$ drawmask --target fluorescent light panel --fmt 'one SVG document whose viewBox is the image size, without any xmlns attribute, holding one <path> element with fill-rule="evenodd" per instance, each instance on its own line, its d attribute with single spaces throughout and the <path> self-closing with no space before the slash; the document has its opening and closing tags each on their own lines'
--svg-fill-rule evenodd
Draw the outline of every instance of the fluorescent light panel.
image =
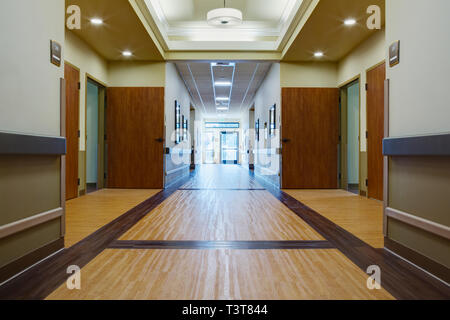
<svg viewBox="0 0 450 320">
<path fill-rule="evenodd" d="M 216 81 L 215 84 L 215 86 L 222 86 L 222 87 L 226 86 L 230 86 L 233 84 L 229 81 Z"/>
</svg>

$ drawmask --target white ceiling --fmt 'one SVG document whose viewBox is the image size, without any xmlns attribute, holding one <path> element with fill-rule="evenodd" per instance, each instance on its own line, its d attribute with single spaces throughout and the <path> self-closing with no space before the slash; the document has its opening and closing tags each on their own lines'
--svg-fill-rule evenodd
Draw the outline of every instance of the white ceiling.
<svg viewBox="0 0 450 320">
<path fill-rule="evenodd" d="M 308 0 L 226 0 L 226 7 L 236 8 L 242 11 L 244 21 L 242 25 L 238 26 L 217 27 L 208 25 L 206 19 L 208 11 L 225 6 L 223 0 L 144 0 L 148 12 L 153 24 L 156 25 L 159 36 L 168 50 L 177 51 L 224 50 L 250 50 L 263 51 L 280 50 L 281 45 L 286 41 L 292 31 L 291 26 L 305 10 Z"/>
<path fill-rule="evenodd" d="M 176 65 L 191 95 L 193 102 L 197 109 L 204 113 L 204 116 L 208 118 L 240 118 L 241 113 L 249 107 L 253 100 L 257 90 L 263 81 L 271 65 L 271 62 L 235 62 L 235 71 L 233 76 L 232 68 L 228 67 L 220 68 L 222 67 L 212 68 L 211 65 L 212 60 L 208 62 L 176 62 Z M 215 97 L 230 95 L 230 87 L 213 87 L 213 73 L 216 81 L 233 81 L 228 111 L 218 111 L 216 107 L 216 102 Z"/>
</svg>

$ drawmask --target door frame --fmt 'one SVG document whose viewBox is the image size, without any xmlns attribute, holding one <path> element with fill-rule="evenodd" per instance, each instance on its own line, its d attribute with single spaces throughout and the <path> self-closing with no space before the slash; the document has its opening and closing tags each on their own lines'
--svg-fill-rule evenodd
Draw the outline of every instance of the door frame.
<svg viewBox="0 0 450 320">
<path fill-rule="evenodd" d="M 239 140 L 240 136 L 238 131 L 219 131 L 220 151 L 220 159 L 219 163 L 222 164 L 228 164 L 224 162 L 222 155 L 223 155 L 222 144 L 222 135 L 231 134 L 236 134 L 237 136 L 237 156 L 234 164 L 239 164 Z"/>
<path fill-rule="evenodd" d="M 368 129 L 368 118 L 367 113 L 368 115 L 367 108 L 367 89 L 366 91 L 366 135 L 365 140 L 366 138 L 367 158 L 367 178 L 368 179 L 369 174 L 368 170 L 369 170 L 368 166 L 369 156 L 369 150 L 368 145 L 369 143 L 367 135 Z M 383 60 L 373 65 L 365 70 L 366 83 L 367 85 L 367 76 L 370 71 L 377 68 L 383 64 L 386 63 L 386 59 L 383 59 Z M 367 198 L 369 198 L 369 186 L 367 185 Z M 366 179 L 365 183 L 367 184 L 367 181 Z M 374 199 L 375 200 L 379 201 L 380 200 Z M 386 117 L 386 115 L 383 116 Z M 383 109 L 384 111 L 384 106 Z M 384 167 L 383 170 L 384 172 Z"/>
<path fill-rule="evenodd" d="M 342 115 L 342 109 L 345 102 L 345 109 L 348 113 L 348 106 L 347 91 L 346 93 L 347 88 L 357 82 L 358 82 L 359 86 L 359 98 L 358 117 L 359 121 L 358 138 L 359 145 L 358 152 L 358 160 L 359 164 L 358 169 L 358 192 L 361 196 L 361 76 L 360 74 L 346 81 L 339 86 L 340 92 L 340 113 L 339 130 L 341 139 L 340 140 L 339 153 L 340 151 L 339 162 L 339 171 L 342 178 L 339 181 L 339 186 L 341 189 L 348 190 L 348 183 L 347 179 L 348 173 L 347 165 L 348 161 L 347 156 L 347 148 L 344 148 L 343 141 L 344 141 L 342 129 L 344 119 Z M 345 117 L 346 128 L 348 133 L 347 119 Z M 345 187 L 344 182 L 347 182 Z"/>
<path fill-rule="evenodd" d="M 73 64 L 69 62 L 66 60 L 64 60 L 64 65 L 68 65 L 78 71 L 79 73 L 78 83 L 82 84 L 81 83 L 81 69 Z M 79 136 L 78 138 L 78 151 L 76 159 L 78 175 L 78 179 L 80 179 L 79 168 L 79 155 L 80 151 L 79 144 L 81 138 Z M 81 93 L 79 89 L 79 91 L 78 108 L 78 116 L 81 109 Z M 78 184 L 77 189 L 77 196 L 76 198 L 80 197 L 80 187 Z M 80 123 L 80 118 L 79 116 L 78 127 L 78 131 L 81 132 Z M 65 111 L 65 121 L 67 121 L 67 108 Z M 66 172 L 64 172 L 64 175 L 66 175 Z M 67 170 L 67 164 L 66 166 L 65 170 L 66 168 Z M 64 93 L 67 94 L 67 92 Z M 67 201 L 66 198 L 65 201 Z"/>
<path fill-rule="evenodd" d="M 85 77 L 85 132 L 84 139 L 85 143 L 84 164 L 84 189 L 87 193 L 87 138 L 88 134 L 87 121 L 87 105 L 88 83 L 89 80 L 97 85 L 99 89 L 99 125 L 101 120 L 100 113 L 100 109 L 103 108 L 103 118 L 104 126 L 98 126 L 98 136 L 100 142 L 100 137 L 103 137 L 103 145 L 101 146 L 99 145 L 97 157 L 98 167 L 98 175 L 97 188 L 98 190 L 103 189 L 106 185 L 106 180 L 104 176 L 106 172 L 106 168 L 105 164 L 106 158 L 105 148 L 106 144 L 104 139 L 106 131 L 105 132 L 106 118 L 106 109 L 107 85 L 90 74 L 86 72 Z M 101 128 L 103 129 L 101 133 Z"/>
</svg>

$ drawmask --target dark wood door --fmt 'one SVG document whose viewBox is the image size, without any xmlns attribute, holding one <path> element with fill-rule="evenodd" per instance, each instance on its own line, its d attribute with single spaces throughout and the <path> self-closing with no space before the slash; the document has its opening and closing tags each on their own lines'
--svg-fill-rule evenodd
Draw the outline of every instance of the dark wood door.
<svg viewBox="0 0 450 320">
<path fill-rule="evenodd" d="M 66 200 L 72 199 L 78 197 L 78 164 L 79 142 L 79 98 L 80 100 L 79 91 L 80 71 L 66 63 L 65 68 L 66 94 L 66 137 L 67 141 L 66 166 Z"/>
<path fill-rule="evenodd" d="M 282 187 L 288 189 L 334 189 L 338 187 L 338 158 L 339 112 L 339 89 L 335 88 L 282 88 Z"/>
<path fill-rule="evenodd" d="M 164 129 L 164 88 L 121 88 L 107 88 L 106 126 L 107 138 L 107 186 L 111 188 L 150 188 L 163 189 L 163 173 Z"/>
<path fill-rule="evenodd" d="M 368 159 L 368 196 L 374 199 L 383 200 L 383 165 L 382 142 L 384 135 L 384 83 L 386 76 L 385 62 L 383 64 L 367 72 L 367 125 L 368 137 L 367 141 Z"/>
</svg>

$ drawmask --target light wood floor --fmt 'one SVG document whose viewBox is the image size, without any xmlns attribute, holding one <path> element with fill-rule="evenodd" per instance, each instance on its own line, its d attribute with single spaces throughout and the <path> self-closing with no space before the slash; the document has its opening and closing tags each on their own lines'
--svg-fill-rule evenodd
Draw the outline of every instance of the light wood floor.
<svg viewBox="0 0 450 320">
<path fill-rule="evenodd" d="M 268 192 L 264 190 L 237 191 L 227 190 L 203 190 L 199 191 L 183 190 L 178 191 L 126 233 L 120 240 L 180 240 L 225 241 L 240 240 L 244 241 L 257 240 L 325 240 L 302 220 Z"/>
<path fill-rule="evenodd" d="M 71 200 L 66 203 L 66 227 L 65 246 L 70 247 L 96 231 L 100 228 L 107 224 L 142 202 L 159 192 L 161 190 L 134 190 L 112 189 L 105 189 Z"/>
<path fill-rule="evenodd" d="M 376 248 L 384 248 L 383 223 L 383 203 L 378 201 L 359 196 L 343 190 L 282 190 L 294 198 L 302 202 L 325 217 L 372 246 Z"/>
<path fill-rule="evenodd" d="M 81 290 L 68 290 L 64 284 L 47 299 L 110 299 L 195 300 L 218 299 L 222 300 L 235 299 L 255 300 L 312 299 L 394 299 L 386 290 L 369 290 L 366 286 L 367 276 L 337 250 L 256 250 L 252 251 L 242 250 L 107 250 L 82 269 L 81 277 Z"/>
<path fill-rule="evenodd" d="M 189 188 L 193 189 L 197 188 L 202 189 L 253 189 L 257 188 L 264 189 L 255 180 L 250 177 L 248 171 L 237 165 L 203 165 L 198 168 L 195 176 L 181 188 L 189 189 Z"/>
<path fill-rule="evenodd" d="M 340 252 L 334 249 L 280 250 L 237 250 L 221 249 L 199 250 L 151 250 L 106 249 L 81 270 L 82 290 L 69 291 L 64 283 L 47 299 L 276 299 L 394 299 L 386 290 L 370 290 L 366 288 L 367 275 Z M 189 190 L 178 190 L 124 234 L 121 240 L 161 240 L 244 241 L 323 240 L 325 239 L 266 190 L 244 190 L 262 188 L 243 169 L 236 166 L 205 166 L 200 169 L 196 177 L 182 187 Z M 383 247 L 382 226 L 382 204 L 340 190 L 287 190 L 286 192 L 371 245 L 377 247 Z M 66 245 L 70 246 L 86 237 L 143 201 L 155 194 L 160 190 L 102 190 L 67 203 L 67 228 Z"/>
</svg>

